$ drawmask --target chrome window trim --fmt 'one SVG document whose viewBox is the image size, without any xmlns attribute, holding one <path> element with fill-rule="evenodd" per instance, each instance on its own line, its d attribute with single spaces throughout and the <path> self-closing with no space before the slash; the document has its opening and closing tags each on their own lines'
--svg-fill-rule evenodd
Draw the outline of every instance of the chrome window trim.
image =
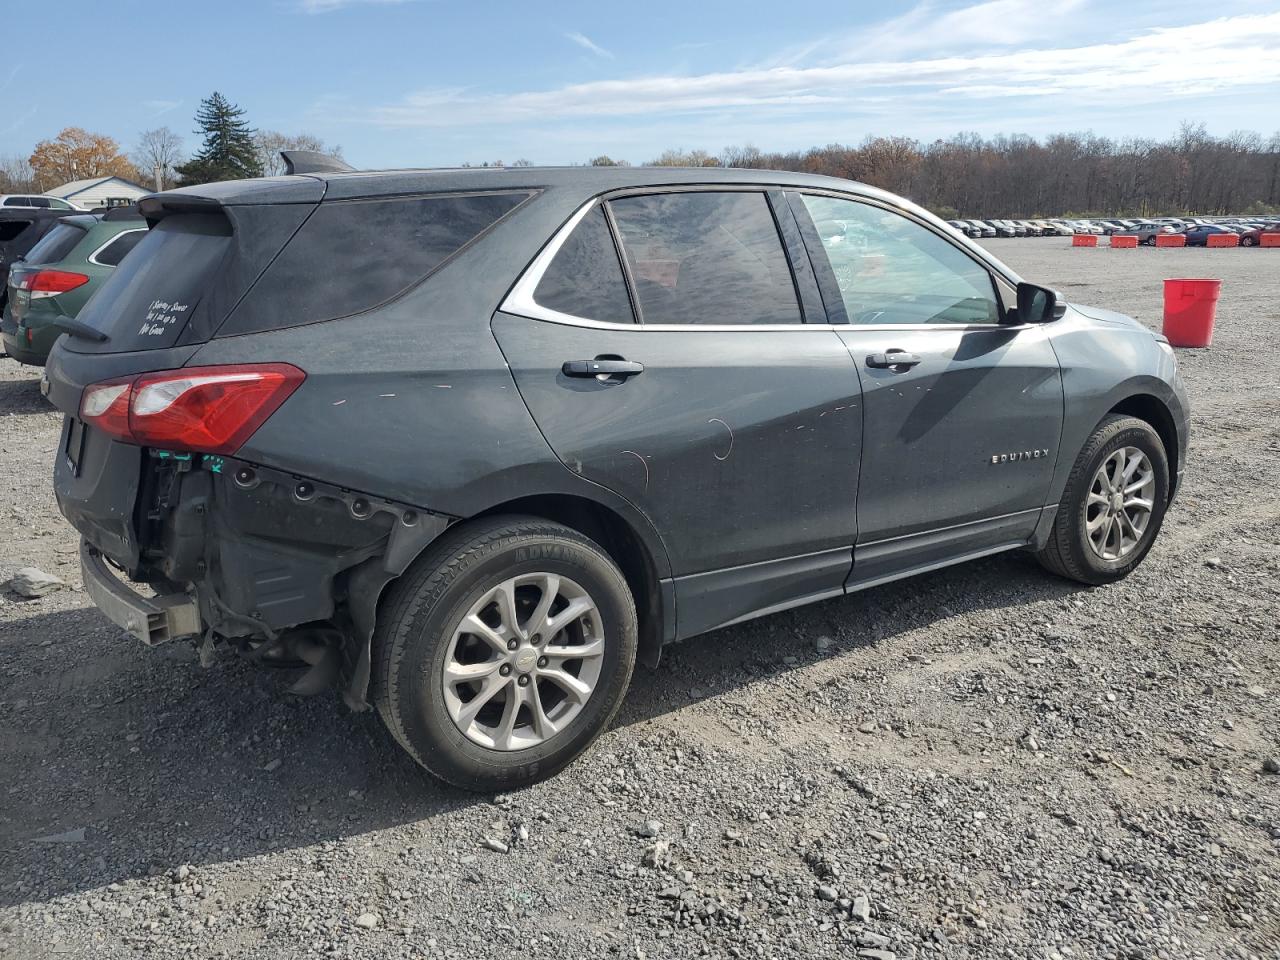
<svg viewBox="0 0 1280 960">
<path fill-rule="evenodd" d="M 149 228 L 143 227 L 121 231 L 111 237 L 105 242 L 97 248 L 86 258 L 88 262 L 111 269 L 113 269 L 119 264 L 108 264 L 102 263 L 97 259 L 98 255 L 113 243 L 122 237 L 128 234 L 138 232 L 145 232 Z"/>
<path fill-rule="evenodd" d="M 612 197 L 674 192 L 720 191 L 720 184 L 679 185 L 676 189 L 636 187 L 612 192 L 604 197 L 593 197 L 576 210 L 544 246 L 513 286 L 499 306 L 499 311 L 531 319 L 593 329 L 669 332 L 795 332 L 804 330 L 892 332 L 1021 330 L 1030 324 L 818 324 L 801 322 L 792 324 L 734 324 L 726 325 L 625 323 L 595 320 L 558 311 L 538 304 L 533 295 L 544 274 L 572 232 L 594 207 Z M 812 191 L 850 200 L 870 199 L 876 205 L 909 216 L 908 211 L 855 194 L 818 190 Z M 759 185 L 724 185 L 730 189 L 759 191 L 766 188 Z M 939 235 L 929 224 L 912 217 L 913 221 Z M 970 258 L 988 266 L 983 260 L 970 254 Z M 779 189 L 802 190 L 781 185 Z M 957 247 L 964 253 L 970 253 L 963 247 Z"/>
</svg>

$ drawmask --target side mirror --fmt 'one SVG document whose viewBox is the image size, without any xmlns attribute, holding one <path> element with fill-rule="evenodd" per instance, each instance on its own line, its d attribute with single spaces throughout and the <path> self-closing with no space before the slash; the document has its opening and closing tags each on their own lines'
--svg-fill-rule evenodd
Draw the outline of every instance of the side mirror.
<svg viewBox="0 0 1280 960">
<path fill-rule="evenodd" d="M 1056 292 L 1048 288 L 1025 282 L 1020 282 L 1017 287 L 1017 299 L 1016 322 L 1036 324 L 1050 322 L 1064 316 L 1066 308 L 1065 303 L 1060 303 Z"/>
</svg>

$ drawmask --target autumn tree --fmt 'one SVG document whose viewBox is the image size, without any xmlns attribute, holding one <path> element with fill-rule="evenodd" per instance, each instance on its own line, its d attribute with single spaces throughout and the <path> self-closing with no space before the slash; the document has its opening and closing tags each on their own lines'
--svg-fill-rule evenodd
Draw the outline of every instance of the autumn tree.
<svg viewBox="0 0 1280 960">
<path fill-rule="evenodd" d="M 196 115 L 198 127 L 196 133 L 203 135 L 203 146 L 193 159 L 175 168 L 182 185 L 200 184 L 217 181 L 258 177 L 262 173 L 253 139 L 255 132 L 244 119 L 245 111 L 215 91 L 211 96 L 202 100 Z"/>
<path fill-rule="evenodd" d="M 279 152 L 283 150 L 305 150 L 326 154 L 337 159 L 342 159 L 342 150 L 340 146 L 329 146 L 319 137 L 306 133 L 290 135 L 270 130 L 258 130 L 253 137 L 253 143 L 257 160 L 263 176 L 277 176 L 285 173 L 285 163 Z"/>
<path fill-rule="evenodd" d="M 162 127 L 142 132 L 131 158 L 149 184 L 158 177 L 157 189 L 164 190 L 176 184 L 178 177 L 175 167 L 183 156 L 183 141 L 179 135 L 168 127 Z"/>
<path fill-rule="evenodd" d="M 71 181 L 106 176 L 116 176 L 136 182 L 140 178 L 137 169 L 121 152 L 118 143 L 108 136 L 92 133 L 76 126 L 63 129 L 54 139 L 39 142 L 28 160 L 37 187 L 46 190 Z"/>
</svg>

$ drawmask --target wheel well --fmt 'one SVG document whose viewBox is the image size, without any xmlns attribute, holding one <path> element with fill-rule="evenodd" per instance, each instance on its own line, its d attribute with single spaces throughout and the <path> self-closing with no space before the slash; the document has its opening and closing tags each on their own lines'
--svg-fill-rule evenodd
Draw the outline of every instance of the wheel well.
<svg viewBox="0 0 1280 960">
<path fill-rule="evenodd" d="M 584 498 L 562 495 L 538 495 L 512 500 L 495 506 L 477 516 L 488 516 L 507 513 L 538 516 L 573 528 L 601 545 L 620 568 L 632 593 L 638 617 L 639 659 L 651 667 L 657 665 L 664 635 L 662 600 L 656 566 L 644 542 L 624 518 L 609 508 Z"/>
<path fill-rule="evenodd" d="M 1176 427 L 1171 413 L 1166 405 L 1156 397 L 1148 394 L 1141 394 L 1129 397 L 1112 407 L 1109 413 L 1131 416 L 1148 423 L 1155 429 L 1161 440 L 1165 450 L 1170 472 L 1170 490 L 1173 490 L 1178 474 L 1178 463 L 1179 451 Z"/>
</svg>

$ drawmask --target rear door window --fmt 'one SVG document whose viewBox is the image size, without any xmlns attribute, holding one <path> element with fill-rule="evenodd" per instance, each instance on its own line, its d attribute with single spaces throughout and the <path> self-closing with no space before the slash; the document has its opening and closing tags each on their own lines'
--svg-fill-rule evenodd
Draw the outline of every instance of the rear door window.
<svg viewBox="0 0 1280 960">
<path fill-rule="evenodd" d="M 120 234 L 112 240 L 91 257 L 92 262 L 107 266 L 116 266 L 120 263 L 124 256 L 134 249 L 146 234 L 146 230 L 135 230 Z"/>
<path fill-rule="evenodd" d="M 763 193 L 750 191 L 662 193 L 622 198 L 610 202 L 635 286 L 641 321 L 647 324 L 707 325 L 796 324 L 802 320 L 794 281 L 770 207 Z"/>
<path fill-rule="evenodd" d="M 30 200 L 32 206 L 39 208 L 51 208 L 50 200 L 45 197 L 31 197 Z"/>
<path fill-rule="evenodd" d="M 439 268 L 443 263 L 532 195 L 523 191 L 322 202 L 219 330 L 219 337 L 336 319 L 369 310 L 398 296 Z"/>
<path fill-rule="evenodd" d="M 59 223 L 54 227 L 38 242 L 30 249 L 25 258 L 28 263 L 39 265 L 56 263 L 65 259 L 85 236 L 87 232 L 84 228 L 68 223 Z"/>
<path fill-rule="evenodd" d="M 634 323 L 634 318 L 618 254 L 603 206 L 596 205 L 580 222 L 563 244 L 539 282 L 533 298 L 540 306 L 577 317 L 607 322 Z"/>
</svg>

